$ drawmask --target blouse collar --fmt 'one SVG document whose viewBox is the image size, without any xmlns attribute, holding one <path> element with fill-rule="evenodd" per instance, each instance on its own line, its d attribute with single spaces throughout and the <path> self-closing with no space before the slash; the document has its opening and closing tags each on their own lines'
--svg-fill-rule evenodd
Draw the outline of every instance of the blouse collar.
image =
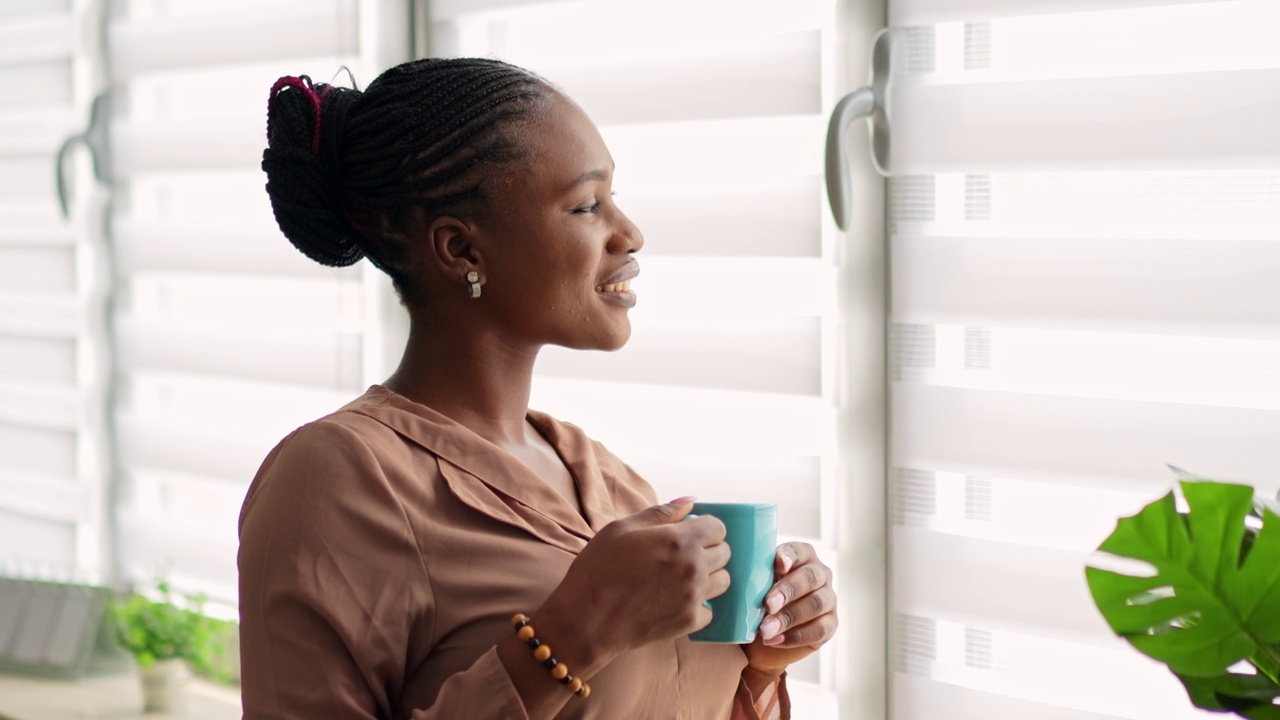
<svg viewBox="0 0 1280 720">
<path fill-rule="evenodd" d="M 488 516 L 527 531 L 552 544 L 576 552 L 605 525 L 617 518 L 609 490 L 615 479 L 604 477 L 595 454 L 595 444 L 577 427 L 531 409 L 526 418 L 554 448 L 574 476 L 585 518 L 570 502 L 517 458 L 464 426 L 434 410 L 376 384 L 361 397 L 344 408 L 375 419 L 443 460 L 441 471 L 454 494 L 465 503 Z"/>
</svg>

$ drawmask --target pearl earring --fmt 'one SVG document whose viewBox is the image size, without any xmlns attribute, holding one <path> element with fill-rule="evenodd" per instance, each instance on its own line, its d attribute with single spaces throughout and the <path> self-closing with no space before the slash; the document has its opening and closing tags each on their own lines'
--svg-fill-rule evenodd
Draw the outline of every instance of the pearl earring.
<svg viewBox="0 0 1280 720">
<path fill-rule="evenodd" d="M 469 298 L 476 299 L 481 296 L 481 286 L 479 282 L 479 276 L 477 271 L 470 271 L 466 276 L 466 281 L 471 284 L 468 289 Z"/>
</svg>

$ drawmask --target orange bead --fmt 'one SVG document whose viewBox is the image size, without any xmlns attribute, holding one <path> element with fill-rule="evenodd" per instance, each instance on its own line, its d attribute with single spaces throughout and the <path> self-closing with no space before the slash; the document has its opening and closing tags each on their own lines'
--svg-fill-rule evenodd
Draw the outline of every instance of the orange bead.
<svg viewBox="0 0 1280 720">
<path fill-rule="evenodd" d="M 568 675 L 568 666 L 562 662 L 555 665 L 551 672 L 552 677 L 557 680 L 560 680 L 564 678 Z"/>
<path fill-rule="evenodd" d="M 519 639 L 526 642 L 535 636 L 535 631 L 532 625 L 524 625 L 518 632 Z"/>
<path fill-rule="evenodd" d="M 551 657 L 551 648 L 545 644 L 541 644 L 538 648 L 534 649 L 533 654 L 534 658 L 540 662 L 544 662 Z"/>
<path fill-rule="evenodd" d="M 591 690 L 589 684 L 583 683 L 581 690 L 579 694 L 582 699 L 586 699 L 590 694 Z"/>
<path fill-rule="evenodd" d="M 583 685 L 583 681 L 579 678 L 575 677 L 568 686 L 571 692 L 576 693 L 580 690 Z"/>
</svg>

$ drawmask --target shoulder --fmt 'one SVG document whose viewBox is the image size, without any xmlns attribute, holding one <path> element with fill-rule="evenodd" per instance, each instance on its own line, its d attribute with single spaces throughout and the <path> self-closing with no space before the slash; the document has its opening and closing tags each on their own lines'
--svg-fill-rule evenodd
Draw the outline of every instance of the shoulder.
<svg viewBox="0 0 1280 720">
<path fill-rule="evenodd" d="M 310 473 L 334 466 L 349 467 L 356 465 L 378 465 L 379 448 L 396 443 L 396 434 L 384 425 L 369 417 L 347 410 L 343 410 L 301 426 L 282 439 L 267 456 L 257 475 L 286 473 L 292 470 L 304 470 Z"/>
<path fill-rule="evenodd" d="M 355 501 L 363 505 L 378 498 L 394 501 L 397 494 L 391 486 L 401 467 L 407 463 L 408 449 L 402 438 L 393 430 L 377 420 L 346 408 L 332 414 L 301 426 L 282 439 L 267 455 L 250 485 L 242 510 L 241 525 L 254 507 L 301 510 L 310 507 L 320 509 L 348 506 Z"/>
</svg>

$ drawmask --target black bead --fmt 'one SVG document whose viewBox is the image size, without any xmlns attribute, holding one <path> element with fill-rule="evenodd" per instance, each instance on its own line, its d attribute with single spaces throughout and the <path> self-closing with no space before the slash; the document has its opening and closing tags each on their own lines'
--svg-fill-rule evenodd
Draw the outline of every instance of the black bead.
<svg viewBox="0 0 1280 720">
<path fill-rule="evenodd" d="M 573 678 L 572 673 L 567 673 L 565 677 L 561 680 L 562 684 L 568 685 L 572 682 Z"/>
<path fill-rule="evenodd" d="M 549 669 L 553 669 L 558 663 L 557 659 L 554 656 L 549 658 L 543 664 Z"/>
<path fill-rule="evenodd" d="M 541 645 L 542 643 L 540 639 L 536 637 L 534 637 L 529 640 L 527 644 L 531 649 L 535 649 Z"/>
</svg>

